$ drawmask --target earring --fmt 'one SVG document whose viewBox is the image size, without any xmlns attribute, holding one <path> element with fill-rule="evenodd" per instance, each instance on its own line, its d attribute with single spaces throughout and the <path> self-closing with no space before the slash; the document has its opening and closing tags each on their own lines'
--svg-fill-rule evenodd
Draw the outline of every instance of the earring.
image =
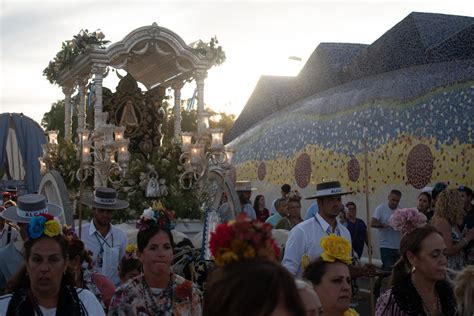
<svg viewBox="0 0 474 316">
<path fill-rule="evenodd" d="M 413 266 L 411 272 L 413 275 L 416 271 L 416 267 L 414 266 Z"/>
</svg>

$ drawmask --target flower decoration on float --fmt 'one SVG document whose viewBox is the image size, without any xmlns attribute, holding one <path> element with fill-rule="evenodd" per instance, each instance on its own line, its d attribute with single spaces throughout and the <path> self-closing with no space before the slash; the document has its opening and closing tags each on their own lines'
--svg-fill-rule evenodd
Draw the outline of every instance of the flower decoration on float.
<svg viewBox="0 0 474 316">
<path fill-rule="evenodd" d="M 259 258 L 274 261 L 278 261 L 280 254 L 280 250 L 272 236 L 272 226 L 267 223 L 261 223 L 256 220 L 252 220 L 246 216 L 246 214 L 240 213 L 234 221 L 218 225 L 215 231 L 211 233 L 210 245 L 210 249 L 215 261 L 216 265 L 222 267 L 226 265 L 237 261 L 253 259 Z"/>
<path fill-rule="evenodd" d="M 176 219 L 175 214 L 172 210 L 165 208 L 161 202 L 153 202 L 152 207 L 145 209 L 137 222 L 136 227 L 140 231 L 148 229 L 157 226 L 170 231 L 176 226 Z"/>
<path fill-rule="evenodd" d="M 395 231 L 400 231 L 404 234 L 408 234 L 417 228 L 424 226 L 427 222 L 427 217 L 421 212 L 414 208 L 405 208 L 403 209 L 398 209 L 390 216 L 389 220 L 389 224 Z"/>
<path fill-rule="evenodd" d="M 33 217 L 28 224 L 27 229 L 28 234 L 29 238 L 33 239 L 37 239 L 43 235 L 50 237 L 54 237 L 60 235 L 61 231 L 61 226 L 54 218 L 54 217 L 48 214 L 41 214 L 41 215 Z"/>
<path fill-rule="evenodd" d="M 351 243 L 346 239 L 342 237 L 338 236 L 332 233 L 331 235 L 321 238 L 320 245 L 323 250 L 320 256 L 323 261 L 327 262 L 331 262 L 340 261 L 348 265 L 352 263 L 351 250 Z"/>
</svg>

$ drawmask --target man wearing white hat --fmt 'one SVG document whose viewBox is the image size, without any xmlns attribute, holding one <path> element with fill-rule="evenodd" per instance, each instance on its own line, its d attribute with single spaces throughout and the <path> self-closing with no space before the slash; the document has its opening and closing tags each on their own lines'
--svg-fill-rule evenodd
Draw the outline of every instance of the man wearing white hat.
<svg viewBox="0 0 474 316">
<path fill-rule="evenodd" d="M 240 202 L 242 207 L 241 211 L 247 214 L 249 218 L 254 219 L 256 219 L 256 214 L 254 209 L 253 206 L 250 201 L 251 195 L 251 191 L 257 190 L 256 188 L 252 188 L 251 186 L 251 182 L 249 181 L 237 181 L 236 184 L 235 189 L 239 197 Z"/>
<path fill-rule="evenodd" d="M 315 196 L 308 197 L 307 199 L 317 199 L 319 210 L 312 219 L 304 221 L 293 228 L 290 232 L 285 248 L 284 257 L 282 263 L 290 273 L 296 276 L 301 276 L 302 272 L 302 268 L 301 264 L 303 256 L 308 260 L 312 261 L 319 257 L 322 251 L 320 244 L 320 239 L 331 234 L 335 234 L 344 238 L 351 242 L 351 236 L 347 228 L 337 221 L 337 217 L 342 207 L 341 196 L 353 193 L 343 191 L 338 181 L 317 184 L 316 188 L 317 192 Z"/>
<path fill-rule="evenodd" d="M 45 196 L 38 194 L 29 194 L 18 197 L 17 204 L 9 207 L 0 214 L 5 219 L 17 223 L 20 228 L 20 233 L 16 241 L 0 249 L 0 294 L 4 291 L 6 283 L 17 271 L 24 263 L 23 251 L 24 245 L 24 241 L 28 240 L 27 225 L 29 223 L 30 219 L 41 214 L 49 214 L 55 217 L 59 217 L 63 211 L 60 206 L 46 202 Z"/>
<path fill-rule="evenodd" d="M 93 266 L 93 270 L 104 275 L 113 283 L 117 286 L 121 283 L 118 272 L 118 268 L 121 258 L 124 256 L 127 243 L 127 236 L 122 230 L 111 224 L 114 211 L 124 209 L 128 207 L 129 203 L 123 200 L 118 199 L 116 190 L 112 188 L 100 187 L 95 189 L 93 196 L 89 197 L 83 199 L 82 203 L 92 208 L 93 212 L 93 217 L 92 222 L 82 225 L 80 236 L 85 245 L 85 248 L 92 252 Z M 79 234 L 78 228 L 75 233 Z"/>
</svg>

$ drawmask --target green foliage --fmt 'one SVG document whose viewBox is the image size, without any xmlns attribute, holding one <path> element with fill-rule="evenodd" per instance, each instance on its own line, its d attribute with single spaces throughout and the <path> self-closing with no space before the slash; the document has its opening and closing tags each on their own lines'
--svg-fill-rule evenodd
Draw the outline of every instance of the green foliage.
<svg viewBox="0 0 474 316">
<path fill-rule="evenodd" d="M 57 102 L 53 103 L 51 108 L 49 112 L 46 112 L 43 116 L 41 123 L 42 127 L 47 131 L 57 130 L 60 137 L 64 137 L 65 133 L 64 127 L 65 117 L 65 104 L 64 100 L 58 100 Z M 74 114 L 72 118 L 72 135 L 76 135 L 77 123 L 77 114 Z"/>
<path fill-rule="evenodd" d="M 61 137 L 58 137 L 58 145 L 54 146 L 49 152 L 48 160 L 51 161 L 52 168 L 58 171 L 62 176 L 71 196 L 79 190 L 79 182 L 76 177 L 76 173 L 79 168 L 80 164 L 77 158 L 77 154 L 76 147 L 72 142 L 66 141 Z"/>
<path fill-rule="evenodd" d="M 175 211 L 177 217 L 186 218 L 200 218 L 201 214 L 199 210 L 198 200 L 192 191 L 188 191 L 181 189 L 178 183 L 182 168 L 178 161 L 181 153 L 179 148 L 172 146 L 162 147 L 146 159 L 140 154 L 133 154 L 127 175 L 120 189 L 124 198 L 130 203 L 129 214 L 124 214 L 123 220 L 133 218 L 138 218 L 144 209 L 150 207 L 153 200 L 145 197 L 146 188 L 148 181 L 148 173 L 151 171 L 157 172 L 160 178 L 165 178 L 168 191 L 168 195 L 160 198 L 165 206 Z"/>
<path fill-rule="evenodd" d="M 52 84 L 56 83 L 60 73 L 65 69 L 70 69 L 75 59 L 89 49 L 95 46 L 99 48 L 105 48 L 105 46 L 110 41 L 104 40 L 105 36 L 103 33 L 98 30 L 91 33 L 87 30 L 82 30 L 76 35 L 74 35 L 72 40 L 69 40 L 62 43 L 61 50 L 56 55 L 53 60 L 50 61 L 47 67 L 43 70 L 43 74 L 48 80 Z"/>
<path fill-rule="evenodd" d="M 209 43 L 203 42 L 201 39 L 191 45 L 198 52 L 204 56 L 211 62 L 211 65 L 220 65 L 226 61 L 226 55 L 221 46 L 217 46 L 218 42 L 217 37 L 212 37 Z"/>
</svg>

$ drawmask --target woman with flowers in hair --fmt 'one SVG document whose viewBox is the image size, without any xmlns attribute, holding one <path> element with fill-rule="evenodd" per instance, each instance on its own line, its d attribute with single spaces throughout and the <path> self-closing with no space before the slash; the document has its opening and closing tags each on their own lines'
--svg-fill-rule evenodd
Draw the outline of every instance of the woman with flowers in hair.
<svg viewBox="0 0 474 316">
<path fill-rule="evenodd" d="M 311 282 L 321 301 L 324 316 L 355 316 L 359 314 L 354 310 L 349 308 L 352 296 L 351 281 L 349 266 L 352 262 L 350 242 L 346 239 L 336 235 L 332 234 L 324 237 L 320 240 L 320 244 L 323 251 L 319 258 L 310 263 L 307 262 L 308 259 L 303 256 L 301 265 L 304 271 L 302 277 Z"/>
<path fill-rule="evenodd" d="M 426 224 L 426 216 L 415 209 L 400 209 L 395 211 L 390 220 L 390 224 L 394 229 L 402 232 L 400 247 L 401 258 L 396 263 L 393 268 L 390 287 L 378 300 L 376 306 L 376 315 L 413 316 L 445 315 L 446 316 L 455 315 L 455 304 L 452 287 L 446 280 L 447 259 L 446 254 L 446 245 L 441 235 L 435 227 Z"/>
<path fill-rule="evenodd" d="M 142 265 L 136 253 L 137 249 L 136 245 L 132 244 L 128 244 L 125 250 L 125 256 L 121 260 L 118 268 L 121 285 L 125 284 L 128 280 L 133 278 L 141 274 Z"/>
<path fill-rule="evenodd" d="M 174 226 L 174 214 L 170 211 L 163 208 L 161 204 L 155 203 L 153 207 L 145 210 L 136 225 L 139 230 L 137 237 L 138 256 L 143 266 L 143 274 L 131 279 L 117 290 L 113 296 L 108 315 L 150 315 L 161 316 L 201 315 L 201 293 L 193 283 L 173 273 L 171 267 L 173 260 L 173 238 L 171 232 Z"/>
<path fill-rule="evenodd" d="M 68 257 L 67 262 L 74 279 L 74 285 L 79 288 L 87 289 L 93 293 L 101 304 L 104 311 L 107 311 L 112 297 L 115 291 L 115 287 L 111 281 L 105 276 L 99 273 L 93 272 L 92 265 L 93 260 L 90 253 L 85 248 L 84 244 L 76 235 L 72 228 L 65 226 L 63 228 L 63 233 L 68 243 L 67 251 Z"/>
<path fill-rule="evenodd" d="M 211 235 L 210 244 L 210 249 L 218 269 L 212 272 L 208 281 L 204 295 L 204 316 L 238 316 L 242 315 L 255 316 L 280 315 L 296 316 L 305 315 L 319 315 L 306 313 L 294 280 L 287 270 L 278 263 L 279 249 L 271 235 L 272 228 L 270 224 L 252 220 L 244 214 L 239 214 L 234 221 L 219 225 Z"/>
<path fill-rule="evenodd" d="M 39 216 L 33 217 L 28 224 L 27 230 L 29 239 L 25 242 L 24 247 L 26 264 L 15 276 L 11 287 L 13 293 L 0 297 L 0 315 L 66 315 L 70 316 L 81 315 L 104 315 L 104 311 L 94 295 L 86 289 L 75 288 L 73 279 L 67 268 L 67 248 L 68 244 L 65 238 L 61 233 L 61 226 L 50 214 L 42 214 Z"/>
</svg>

